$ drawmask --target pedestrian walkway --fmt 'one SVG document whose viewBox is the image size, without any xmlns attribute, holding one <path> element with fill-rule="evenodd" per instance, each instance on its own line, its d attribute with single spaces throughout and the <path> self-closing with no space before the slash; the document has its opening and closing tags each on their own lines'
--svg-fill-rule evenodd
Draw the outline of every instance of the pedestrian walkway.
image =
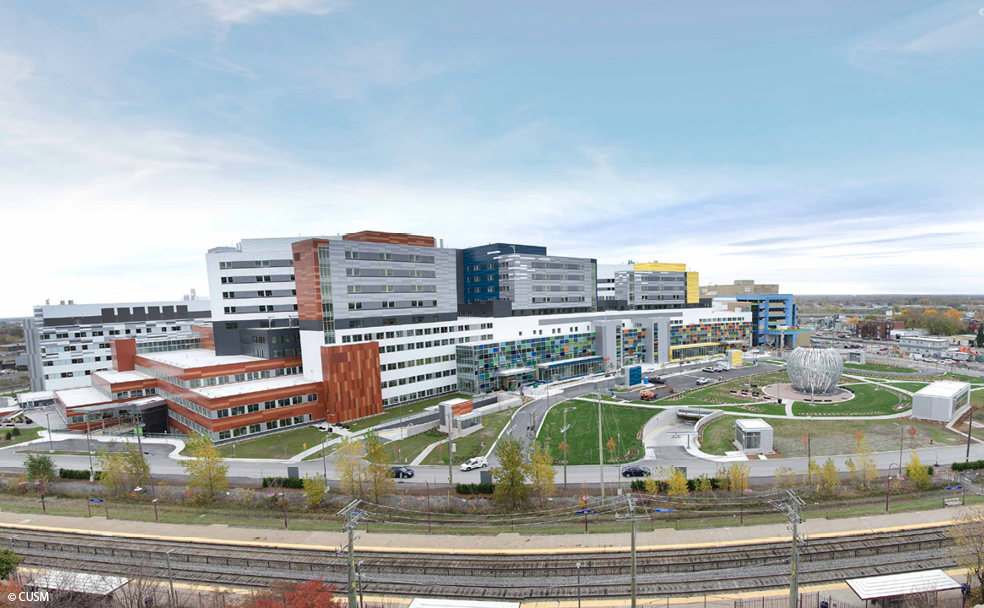
<svg viewBox="0 0 984 608">
<path fill-rule="evenodd" d="M 431 444 L 424 448 L 418 456 L 411 462 L 409 466 L 415 466 L 420 465 L 423 461 L 433 450 L 442 445 L 446 443 L 446 440 L 442 440 Z"/>
<path fill-rule="evenodd" d="M 303 548 L 333 551 L 347 542 L 347 534 L 340 531 L 291 531 L 233 527 L 222 525 L 207 526 L 112 520 L 101 517 L 81 518 L 1 512 L 0 531 L 35 530 L 189 542 L 223 545 L 288 549 Z M 603 553 L 625 553 L 630 551 L 630 535 L 627 522 L 625 532 L 608 534 L 530 535 L 511 533 L 483 536 L 466 536 L 359 532 L 357 552 L 479 555 L 485 554 L 516 555 Z M 706 547 L 737 546 L 788 541 L 790 537 L 786 523 L 754 526 L 679 531 L 666 528 L 636 533 L 638 551 L 691 549 Z M 968 512 L 968 506 L 927 511 L 845 519 L 807 519 L 799 528 L 800 533 L 812 539 L 948 526 L 956 516 Z"/>
</svg>

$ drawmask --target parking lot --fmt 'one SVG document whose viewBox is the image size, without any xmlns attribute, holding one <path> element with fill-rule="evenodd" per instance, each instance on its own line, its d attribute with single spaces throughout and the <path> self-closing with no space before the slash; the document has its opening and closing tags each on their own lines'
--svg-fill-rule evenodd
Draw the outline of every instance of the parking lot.
<svg viewBox="0 0 984 608">
<path fill-rule="evenodd" d="M 712 373 L 703 371 L 699 368 L 672 375 L 662 376 L 668 386 L 679 392 L 697 388 L 697 381 L 701 378 L 707 378 L 715 382 L 719 382 L 780 369 L 781 366 L 760 362 L 754 366 L 743 366 L 735 369 Z M 615 393 L 615 397 L 626 400 L 638 400 L 640 391 L 655 388 L 661 385 L 652 385 L 621 393 Z M 666 389 L 656 389 L 657 398 L 667 397 L 668 393 Z M 716 364 L 712 363 L 707 365 L 712 367 Z M 649 377 L 659 375 L 652 373 Z"/>
</svg>

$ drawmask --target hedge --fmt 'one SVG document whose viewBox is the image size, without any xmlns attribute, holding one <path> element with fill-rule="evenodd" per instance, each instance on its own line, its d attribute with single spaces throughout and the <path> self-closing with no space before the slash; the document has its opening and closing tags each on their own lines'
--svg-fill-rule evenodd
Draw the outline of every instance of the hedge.
<svg viewBox="0 0 984 608">
<path fill-rule="evenodd" d="M 495 488 L 494 484 L 478 483 L 465 484 L 459 483 L 455 485 L 455 492 L 462 495 L 479 494 L 484 494 L 489 495 L 493 494 Z"/>
<path fill-rule="evenodd" d="M 297 478 L 269 477 L 264 477 L 262 483 L 262 487 L 265 488 L 275 484 L 280 485 L 284 488 L 291 489 L 303 489 L 303 479 Z"/>
<path fill-rule="evenodd" d="M 646 480 L 633 480 L 630 485 L 631 491 L 642 492 L 646 491 Z M 716 490 L 722 488 L 722 481 L 716 477 L 709 478 L 713 489 Z M 658 492 L 666 492 L 668 489 L 668 483 L 664 481 L 656 481 Z M 689 491 L 696 491 L 696 480 L 688 478 L 687 483 Z"/>
<path fill-rule="evenodd" d="M 971 461 L 964 463 L 953 463 L 951 466 L 952 470 L 957 471 L 984 469 L 984 460 L 978 460 L 976 461 Z"/>
<path fill-rule="evenodd" d="M 90 477 L 90 470 L 59 469 L 59 477 L 63 479 L 81 479 L 88 480 Z M 94 480 L 100 480 L 102 476 L 102 471 L 95 471 Z"/>
</svg>

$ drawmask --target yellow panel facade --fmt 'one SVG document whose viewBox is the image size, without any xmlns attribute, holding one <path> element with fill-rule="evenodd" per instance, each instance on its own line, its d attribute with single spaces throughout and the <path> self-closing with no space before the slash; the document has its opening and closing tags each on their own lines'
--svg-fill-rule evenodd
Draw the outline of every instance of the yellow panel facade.
<svg viewBox="0 0 984 608">
<path fill-rule="evenodd" d="M 695 304 L 699 302 L 699 273 L 694 271 L 686 272 L 686 302 L 689 304 Z"/>
<path fill-rule="evenodd" d="M 637 263 L 633 266 L 635 271 L 661 271 L 682 272 L 686 272 L 686 263 Z"/>
<path fill-rule="evenodd" d="M 735 367 L 741 366 L 743 363 L 743 351 L 736 349 L 730 350 L 731 365 Z"/>
</svg>

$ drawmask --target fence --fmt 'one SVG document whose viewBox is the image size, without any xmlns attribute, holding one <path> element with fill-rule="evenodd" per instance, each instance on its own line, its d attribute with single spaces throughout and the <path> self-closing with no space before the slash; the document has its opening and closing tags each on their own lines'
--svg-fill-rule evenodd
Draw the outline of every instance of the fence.
<svg viewBox="0 0 984 608">
<path fill-rule="evenodd" d="M 864 608 L 864 604 L 857 604 L 836 599 L 831 596 L 821 596 L 820 592 L 799 593 L 797 604 L 797 608 Z M 769 597 L 738 599 L 734 601 L 734 608 L 789 608 L 789 595 L 778 595 Z"/>
</svg>

